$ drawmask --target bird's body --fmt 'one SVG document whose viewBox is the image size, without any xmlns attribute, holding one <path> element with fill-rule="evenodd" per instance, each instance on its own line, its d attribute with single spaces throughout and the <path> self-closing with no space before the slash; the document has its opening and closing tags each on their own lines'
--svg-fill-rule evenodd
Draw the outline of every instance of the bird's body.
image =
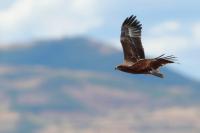
<svg viewBox="0 0 200 133">
<path fill-rule="evenodd" d="M 126 18 L 126 19 L 123 23 L 121 29 L 121 35 L 120 39 L 122 46 L 124 54 L 124 63 L 120 65 L 119 65 L 115 68 L 117 69 L 124 72 L 136 74 L 151 74 L 158 77 L 163 78 L 163 74 L 160 73 L 158 68 L 169 63 L 174 63 L 175 56 L 164 56 L 164 54 L 156 58 L 151 59 L 147 59 L 146 60 L 144 51 L 141 40 L 141 32 L 142 26 L 139 21 L 136 20 L 136 16 L 131 15 L 133 16 Z"/>
</svg>

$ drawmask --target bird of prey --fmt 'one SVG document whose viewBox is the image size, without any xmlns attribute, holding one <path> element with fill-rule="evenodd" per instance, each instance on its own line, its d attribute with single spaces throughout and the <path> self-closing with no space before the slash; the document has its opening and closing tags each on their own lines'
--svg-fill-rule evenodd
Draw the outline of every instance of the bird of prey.
<svg viewBox="0 0 200 133">
<path fill-rule="evenodd" d="M 166 56 L 163 54 L 155 58 L 149 59 L 145 58 L 145 55 L 141 40 L 141 36 L 142 24 L 135 18 L 137 17 L 133 15 L 131 16 L 126 18 L 122 24 L 121 29 L 121 35 L 120 40 L 122 45 L 124 56 L 124 63 L 115 67 L 115 69 L 125 72 L 135 74 L 150 74 L 158 77 L 163 78 L 164 76 L 159 70 L 160 67 L 165 65 L 169 63 L 174 63 L 176 56 L 175 58 L 172 54 L 171 56 Z"/>
</svg>

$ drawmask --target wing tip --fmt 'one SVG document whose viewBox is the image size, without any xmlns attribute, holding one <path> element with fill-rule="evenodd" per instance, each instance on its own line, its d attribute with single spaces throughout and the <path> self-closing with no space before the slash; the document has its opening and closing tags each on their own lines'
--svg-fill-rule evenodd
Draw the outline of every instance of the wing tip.
<svg viewBox="0 0 200 133">
<path fill-rule="evenodd" d="M 141 25 L 140 21 L 137 20 L 137 16 L 136 15 L 132 15 L 128 17 L 124 20 L 124 21 L 122 25 L 123 26 L 128 26 L 135 27 L 140 30 L 142 29 L 142 23 Z"/>
</svg>

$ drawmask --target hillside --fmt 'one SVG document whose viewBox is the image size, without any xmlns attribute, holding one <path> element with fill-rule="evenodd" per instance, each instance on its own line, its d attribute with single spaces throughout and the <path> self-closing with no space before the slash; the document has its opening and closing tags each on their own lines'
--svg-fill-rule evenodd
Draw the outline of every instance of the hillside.
<svg viewBox="0 0 200 133">
<path fill-rule="evenodd" d="M 24 47 L 17 47 L 4 50 L 4 49 L 0 50 L 0 64 L 12 65 L 16 66 L 17 65 L 22 66 L 20 65 L 31 66 L 38 66 L 36 65 L 46 66 L 52 68 L 65 68 L 75 70 L 80 70 L 104 72 L 109 73 L 113 75 L 117 74 L 117 76 L 124 76 L 124 78 L 128 78 L 138 80 L 144 80 L 144 82 L 150 82 L 150 84 L 155 83 L 159 84 L 159 83 L 168 85 L 169 84 L 183 84 L 191 86 L 197 85 L 197 88 L 200 84 L 190 79 L 172 71 L 167 69 L 162 70 L 165 74 L 165 80 L 158 80 L 158 78 L 153 77 L 149 78 L 149 76 L 131 75 L 119 72 L 114 71 L 114 67 L 122 62 L 123 58 L 122 52 L 117 50 L 113 48 L 108 45 L 93 40 L 82 38 L 67 38 L 59 40 L 39 41 L 28 44 L 25 44 Z"/>
<path fill-rule="evenodd" d="M 0 125 L 3 125 L 0 132 L 7 133 L 25 133 L 29 132 L 38 133 L 92 133 L 98 131 L 100 133 L 116 133 L 120 132 L 131 133 L 158 133 L 162 132 L 183 133 L 197 133 L 200 128 L 199 124 L 200 122 L 199 92 L 200 83 L 178 74 L 168 69 L 162 69 L 167 77 L 164 79 L 142 75 L 130 75 L 114 70 L 115 65 L 121 63 L 122 57 L 122 53 L 112 48 L 97 42 L 82 38 L 70 38 L 61 40 L 38 41 L 31 44 L 27 44 L 28 48 L 23 46 L 1 50 L 0 59 Z"/>
</svg>

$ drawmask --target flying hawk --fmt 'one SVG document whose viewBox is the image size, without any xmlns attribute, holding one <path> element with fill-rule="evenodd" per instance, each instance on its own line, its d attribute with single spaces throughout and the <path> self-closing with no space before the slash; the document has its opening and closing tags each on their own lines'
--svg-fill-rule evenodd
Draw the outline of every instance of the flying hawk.
<svg viewBox="0 0 200 133">
<path fill-rule="evenodd" d="M 135 18 L 137 17 L 133 15 L 131 16 L 126 18 L 123 23 L 121 27 L 121 35 L 120 40 L 122 45 L 124 56 L 124 63 L 114 68 L 117 69 L 121 71 L 136 74 L 149 74 L 162 78 L 164 77 L 162 73 L 160 73 L 159 69 L 160 67 L 169 63 L 174 63 L 175 59 L 175 58 L 173 55 L 169 56 L 160 55 L 159 57 L 151 59 L 147 59 L 146 60 L 144 51 L 141 40 L 141 36 L 142 24 Z"/>
</svg>

